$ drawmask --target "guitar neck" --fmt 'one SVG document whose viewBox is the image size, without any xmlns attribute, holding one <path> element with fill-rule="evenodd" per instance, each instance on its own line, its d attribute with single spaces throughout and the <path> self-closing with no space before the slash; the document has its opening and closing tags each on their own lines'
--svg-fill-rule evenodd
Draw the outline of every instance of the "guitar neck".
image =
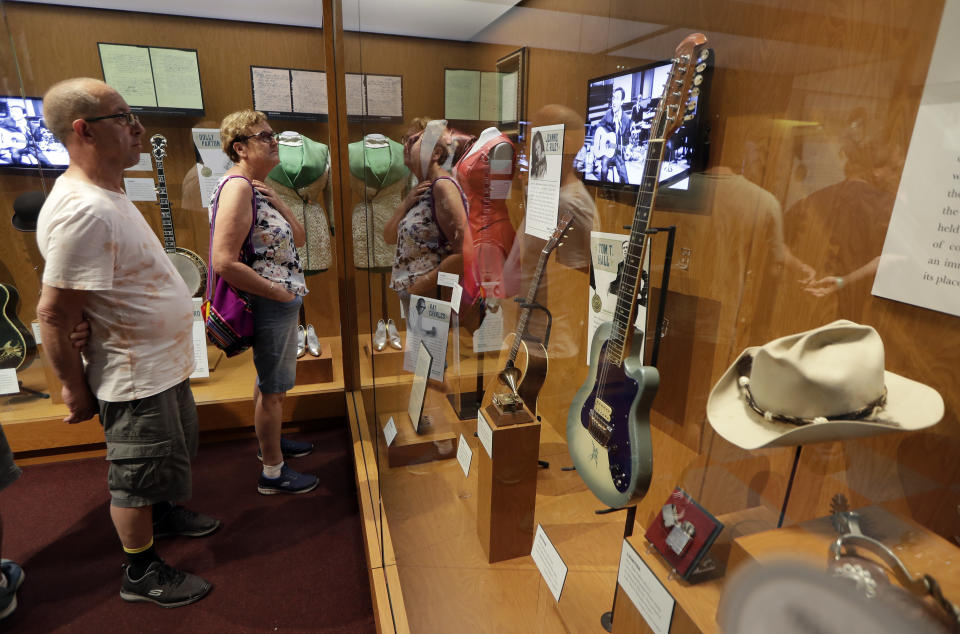
<svg viewBox="0 0 960 634">
<path fill-rule="evenodd" d="M 523 338 L 526 334 L 527 329 L 531 312 L 530 306 L 535 300 L 545 267 L 550 251 L 546 247 L 541 251 L 535 274 L 531 282 L 526 299 L 526 305 L 522 309 L 519 318 L 513 345 L 510 352 L 509 361 L 511 362 L 515 361 L 517 355 Z"/>
<path fill-rule="evenodd" d="M 607 359 L 619 367 L 629 351 L 636 311 L 636 301 L 642 276 L 640 272 L 645 259 L 646 233 L 657 189 L 664 144 L 664 138 L 650 139 L 635 210 L 628 248 L 624 261 L 611 330 L 607 348 Z"/>
<path fill-rule="evenodd" d="M 165 251 L 170 252 L 176 252 L 176 245 L 171 207 L 168 200 L 164 171 L 162 159 L 155 159 L 157 164 L 158 185 L 157 189 L 158 199 L 161 210 L 161 220 Z"/>
</svg>

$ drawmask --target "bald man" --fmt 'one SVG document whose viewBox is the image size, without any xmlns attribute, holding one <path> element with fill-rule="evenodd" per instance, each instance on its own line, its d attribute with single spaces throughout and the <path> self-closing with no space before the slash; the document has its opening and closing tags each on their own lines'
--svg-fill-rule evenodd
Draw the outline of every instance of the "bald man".
<svg viewBox="0 0 960 634">
<path fill-rule="evenodd" d="M 38 314 L 45 352 L 63 386 L 62 395 L 69 412 L 64 422 L 77 423 L 99 415 L 106 440 L 111 517 L 127 558 L 120 593 L 123 600 L 151 602 L 166 607 L 184 606 L 205 596 L 212 586 L 204 579 L 168 566 L 157 554 L 153 537 L 181 535 L 199 537 L 213 533 L 221 522 L 173 504 L 190 498 L 192 487 L 190 462 L 197 449 L 197 414 L 188 379 L 194 368 L 192 336 L 193 307 L 190 293 L 144 218 L 123 192 L 123 170 L 138 162 L 144 129 L 120 94 L 99 80 L 78 77 L 55 84 L 44 97 L 45 122 L 70 153 L 70 167 L 56 181 L 38 217 L 37 240 L 45 265 Z M 70 342 L 71 328 L 85 317 L 90 325 L 90 337 L 82 353 Z"/>
</svg>

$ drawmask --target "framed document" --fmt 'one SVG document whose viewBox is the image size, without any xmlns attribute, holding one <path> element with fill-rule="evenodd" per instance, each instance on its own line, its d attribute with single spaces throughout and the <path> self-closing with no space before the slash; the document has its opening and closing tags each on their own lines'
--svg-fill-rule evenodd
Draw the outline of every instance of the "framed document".
<svg viewBox="0 0 960 634">
<path fill-rule="evenodd" d="M 133 112 L 151 114 L 185 116 L 201 116 L 205 115 L 197 50 L 97 42 L 104 81 L 113 87 L 127 102 Z"/>
<path fill-rule="evenodd" d="M 696 502 L 690 495 L 680 488 L 675 488 L 658 513 L 647 530 L 645 537 L 682 579 L 687 580 L 705 555 L 723 528 L 723 524 Z"/>
<path fill-rule="evenodd" d="M 433 357 L 422 339 L 417 352 L 415 370 L 408 405 L 408 414 L 416 433 L 420 433 L 420 424 L 425 398 L 426 388 L 430 373 Z"/>
<path fill-rule="evenodd" d="M 519 131 L 519 122 L 525 119 L 527 66 L 529 57 L 526 46 L 507 55 L 497 61 L 497 70 L 500 75 L 499 107 L 500 115 L 499 128 L 502 133 L 509 135 L 517 135 Z"/>
</svg>

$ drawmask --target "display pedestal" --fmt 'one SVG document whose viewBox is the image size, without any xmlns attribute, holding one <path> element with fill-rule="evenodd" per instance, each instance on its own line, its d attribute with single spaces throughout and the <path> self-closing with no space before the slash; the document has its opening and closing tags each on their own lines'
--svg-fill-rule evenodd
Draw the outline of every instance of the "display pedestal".
<svg viewBox="0 0 960 634">
<path fill-rule="evenodd" d="M 373 350 L 371 341 L 368 338 L 363 344 L 363 351 L 366 357 L 371 360 L 373 375 L 376 378 L 382 378 L 399 375 L 403 373 L 403 367 L 404 351 L 395 349 L 388 345 L 384 350 L 378 352 Z M 405 332 L 400 333 L 401 341 L 405 340 Z"/>
<path fill-rule="evenodd" d="M 884 544 L 896 554 L 914 577 L 928 572 L 937 579 L 945 596 L 955 602 L 960 595 L 960 575 L 957 570 L 960 560 L 960 548 L 911 520 L 896 515 L 879 506 L 856 509 L 865 533 Z M 748 562 L 788 558 L 797 559 L 824 570 L 830 547 L 838 536 L 829 516 L 792 526 L 741 537 L 734 542 L 730 558 L 732 570 Z M 856 548 L 857 552 L 863 557 L 879 563 L 879 559 L 864 548 Z M 887 575 L 893 584 L 901 585 L 892 573 Z M 925 600 L 932 605 L 930 597 Z"/>
<path fill-rule="evenodd" d="M 477 475 L 478 479 L 477 510 L 477 533 L 487 559 L 491 563 L 531 554 L 535 529 L 534 520 L 540 437 L 540 423 L 535 421 L 527 409 L 500 417 L 493 405 L 484 409 L 484 417 L 489 423 L 492 433 L 492 458 L 480 442 L 477 447 Z"/>
<path fill-rule="evenodd" d="M 297 384 L 327 383 L 333 380 L 333 359 L 331 346 L 326 343 L 321 343 L 320 348 L 320 355 L 316 358 L 308 352 L 302 357 L 297 360 L 296 371 L 296 380 Z"/>
<path fill-rule="evenodd" d="M 379 415 L 379 427 L 381 434 L 384 427 L 392 416 L 397 430 L 397 434 L 387 451 L 388 467 L 394 467 L 452 458 L 456 455 L 456 446 L 457 432 L 453 422 L 435 412 L 426 412 L 421 421 L 419 435 L 416 431 L 408 413 L 404 411 Z"/>
</svg>

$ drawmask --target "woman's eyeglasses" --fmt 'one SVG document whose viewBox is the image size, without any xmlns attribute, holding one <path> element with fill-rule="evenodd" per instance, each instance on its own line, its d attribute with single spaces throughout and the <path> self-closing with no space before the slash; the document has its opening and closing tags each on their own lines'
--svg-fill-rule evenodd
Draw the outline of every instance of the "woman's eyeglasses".
<svg viewBox="0 0 960 634">
<path fill-rule="evenodd" d="M 251 135 L 240 135 L 235 138 L 234 142 L 243 142 L 247 140 L 256 138 L 266 143 L 277 140 L 280 134 L 272 131 L 264 131 Z"/>
<path fill-rule="evenodd" d="M 135 114 L 131 112 L 123 112 L 119 113 L 83 119 L 86 122 L 90 123 L 108 119 L 123 118 L 128 126 L 135 127 L 139 122 L 139 117 Z"/>
</svg>

